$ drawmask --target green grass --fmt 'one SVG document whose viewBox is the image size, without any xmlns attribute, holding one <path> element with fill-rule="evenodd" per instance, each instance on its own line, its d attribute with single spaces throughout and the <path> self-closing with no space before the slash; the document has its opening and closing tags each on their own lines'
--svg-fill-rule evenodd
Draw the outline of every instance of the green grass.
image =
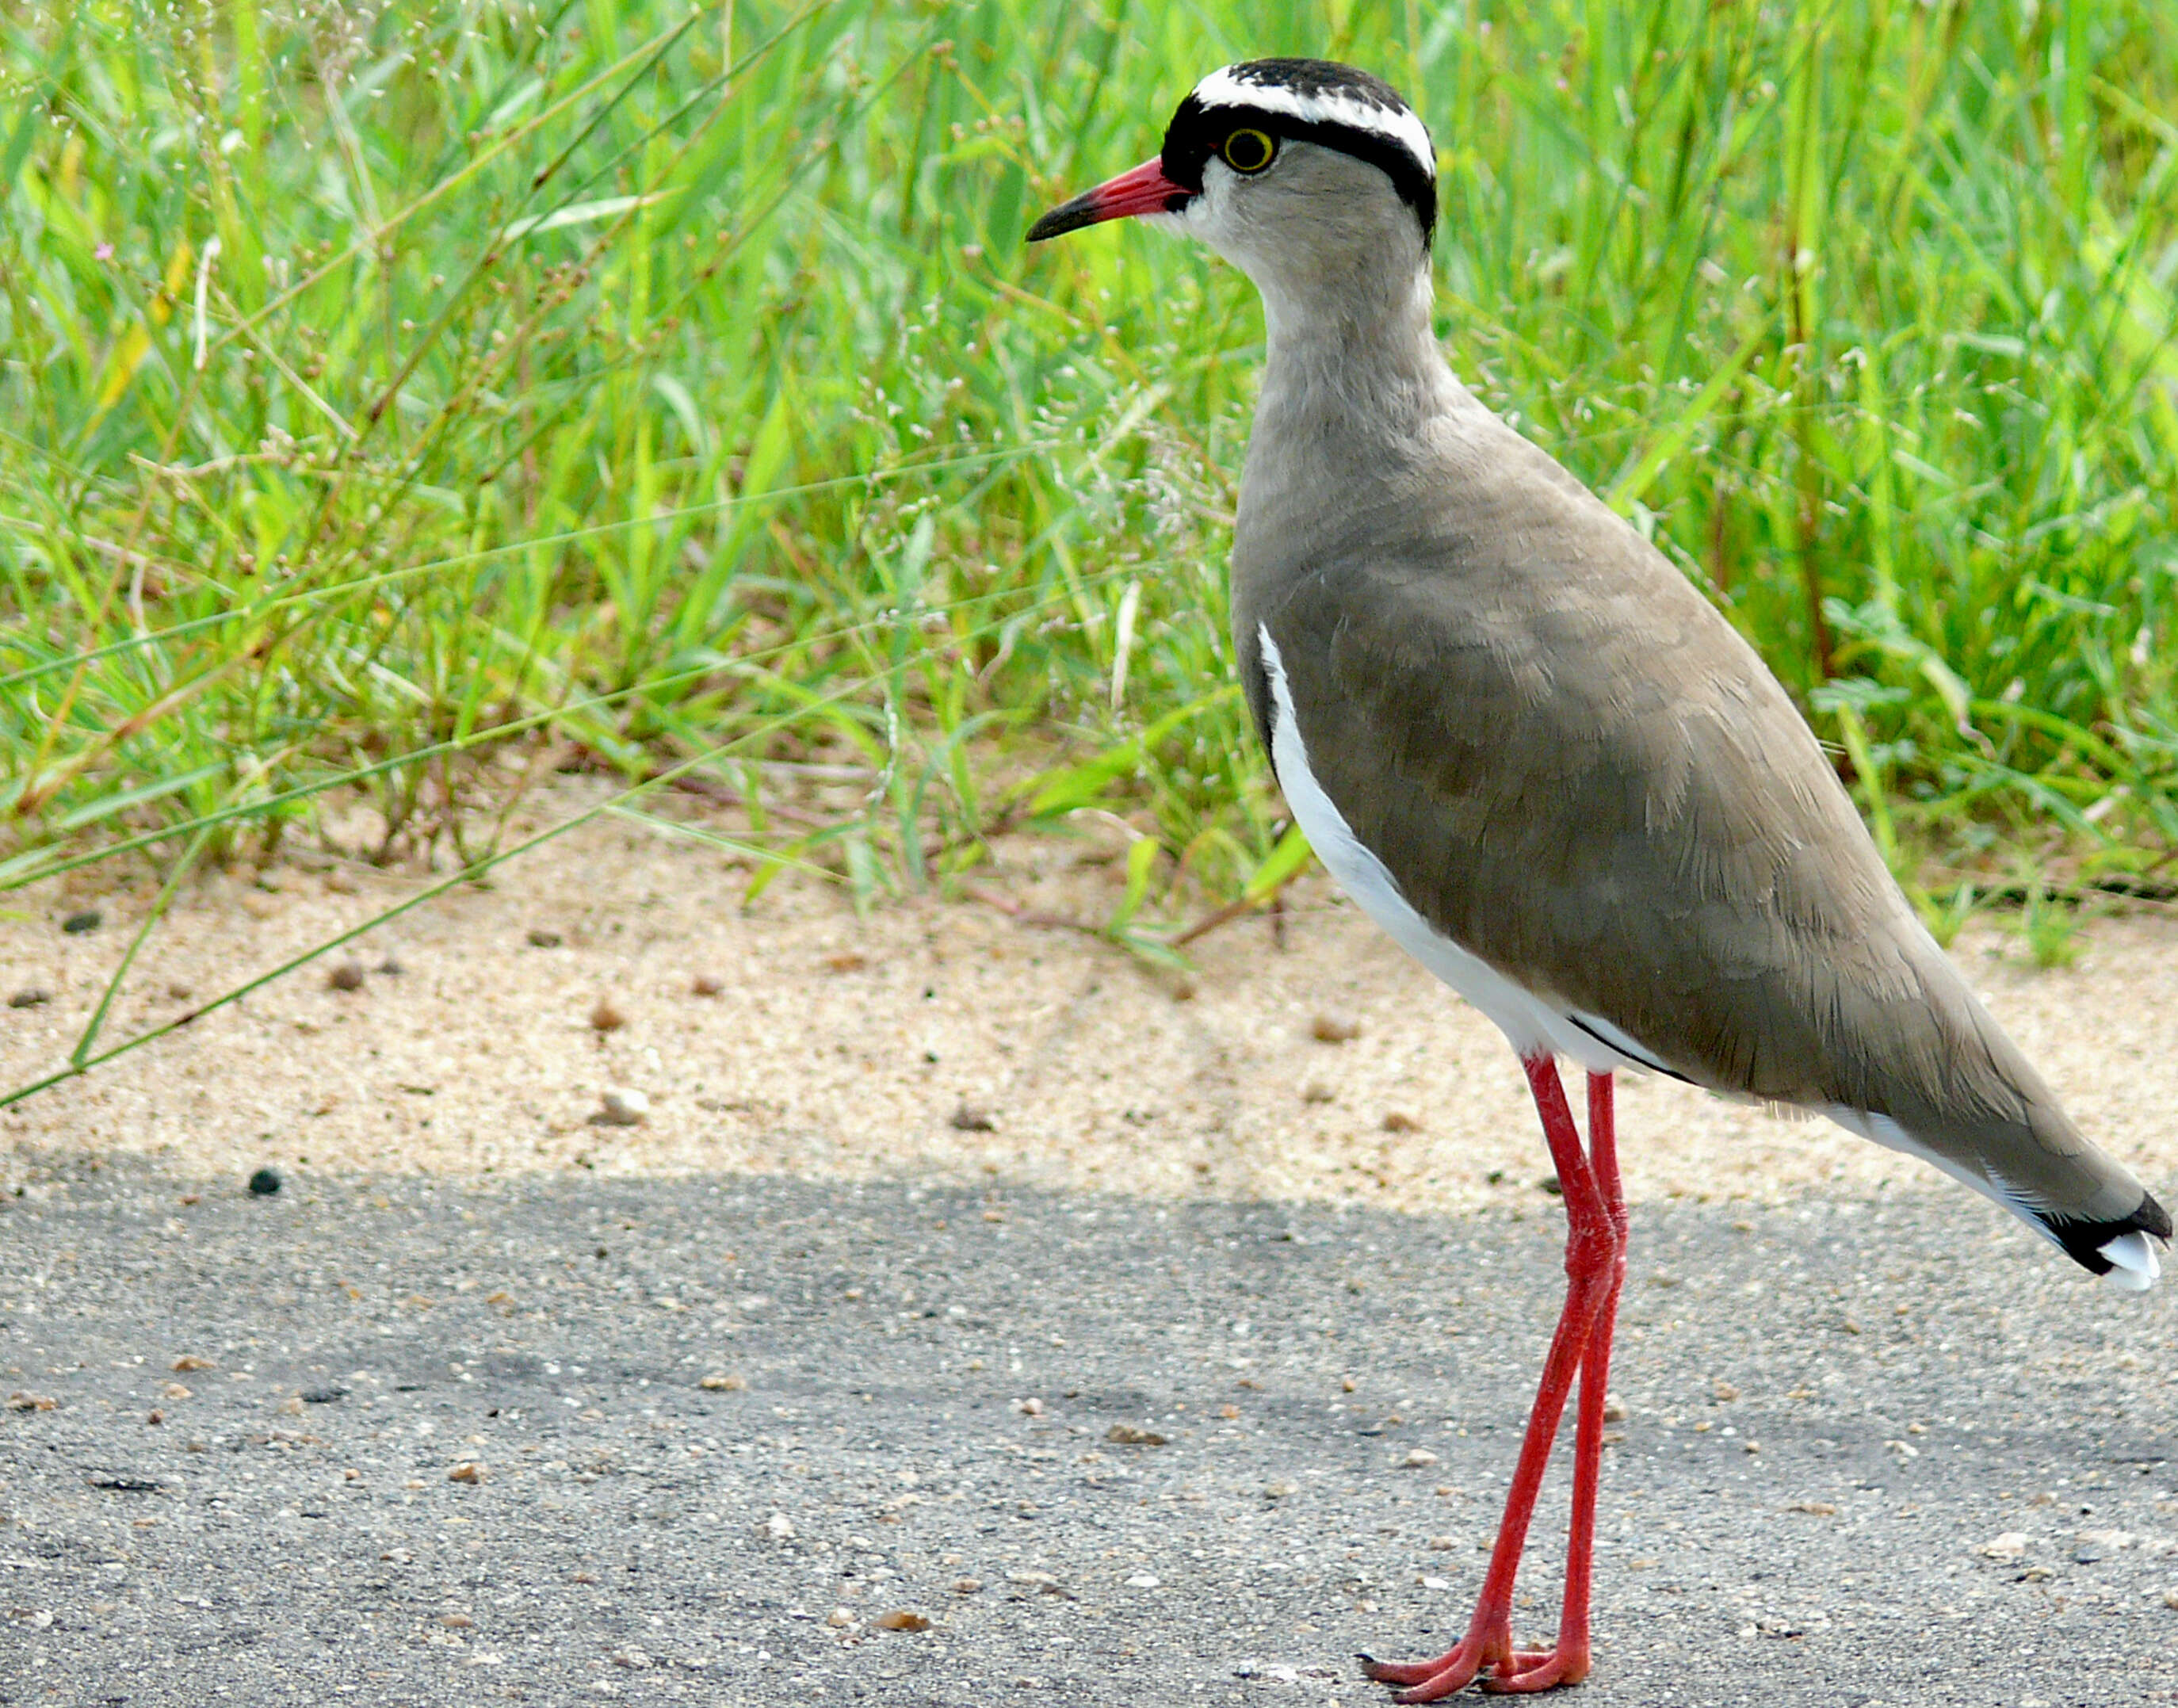
<svg viewBox="0 0 2178 1708">
<path fill-rule="evenodd" d="M 2156 0 L 2035 8 L 1874 1 L 1796 8 L 1684 0 L 1430 8 L 1198 4 L 619 4 L 218 7 L 112 0 L 0 14 L 0 889 L 105 859 L 148 862 L 161 878 L 331 834 L 329 808 L 365 791 L 379 810 L 370 852 L 459 869 L 494 855 L 524 766 L 583 762 L 641 784 L 668 773 L 746 801 L 760 869 L 813 862 L 870 896 L 947 884 L 996 828 L 1109 812 L 1141 834 L 1117 929 L 1174 900 L 1262 895 L 1296 859 L 1229 680 L 1223 570 L 1261 325 L 1245 282 L 1160 236 L 1115 228 L 1030 253 L 1021 233 L 1049 201 L 1149 155 L 1186 84 L 1225 58 L 1276 52 L 1349 57 L 1401 83 L 1431 123 L 1442 156 L 1442 326 L 1462 372 L 1671 552 L 1759 646 L 1840 751 L 1901 873 L 2008 874 L 2027 836 L 2064 882 L 2170 872 L 2178 835 L 2178 11 Z M 776 810 L 780 759 L 850 768 L 862 805 L 815 824 Z"/>
</svg>

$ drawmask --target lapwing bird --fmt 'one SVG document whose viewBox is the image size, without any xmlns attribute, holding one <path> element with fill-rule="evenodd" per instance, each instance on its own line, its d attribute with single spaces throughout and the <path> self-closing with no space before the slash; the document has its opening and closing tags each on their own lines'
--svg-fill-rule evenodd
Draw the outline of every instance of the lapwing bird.
<svg viewBox="0 0 2178 1708">
<path fill-rule="evenodd" d="M 1032 243 L 1130 215 L 1201 240 L 1248 276 L 1262 298 L 1267 349 L 1239 499 L 1230 583 L 1235 649 L 1254 720 L 1294 817 L 1343 890 L 1403 947 L 1504 1031 L 1530 1083 L 1568 1215 L 1568 1287 L 1476 1609 L 1464 1640 L 1436 1661 L 1366 1667 L 1411 1702 L 1436 1700 L 1479 1678 L 1491 1690 L 1533 1691 L 1581 1680 L 1591 1666 L 1588 1612 L 1606 1380 L 1628 1237 L 1612 1115 L 1614 1074 L 1661 1072 L 1728 1096 L 1803 1108 L 1928 1162 L 1996 1201 L 2086 1268 L 2129 1290 L 2151 1285 L 2172 1219 L 2136 1178 L 2089 1143 L 1930 937 L 1896 885 L 1806 722 L 1750 646 L 1663 556 L 1556 462 L 1486 408 L 1454 376 L 1433 337 L 1430 253 L 1437 211 L 1434 147 L 1421 120 L 1387 83 L 1342 64 L 1283 58 L 1213 71 L 1179 105 L 1157 156 L 1051 211 L 1029 231 Z M 1575 1378 L 1579 1385 L 1564 1607 L 1552 1648 L 1516 1650 L 1509 1627 L 1515 1577 L 1537 1492 Z M 1587 1073 L 1585 1147 L 1558 1075 L 1559 1057 Z"/>
</svg>

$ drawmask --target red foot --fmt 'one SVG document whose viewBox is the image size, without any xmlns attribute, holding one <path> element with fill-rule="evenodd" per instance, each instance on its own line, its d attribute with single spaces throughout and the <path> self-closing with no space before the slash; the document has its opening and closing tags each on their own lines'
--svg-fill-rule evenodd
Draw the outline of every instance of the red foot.
<svg viewBox="0 0 2178 1708">
<path fill-rule="evenodd" d="M 1405 1687 L 1393 1700 L 1398 1703 L 1428 1703 L 1443 1699 L 1480 1678 L 1485 1690 L 1530 1690 L 1549 1688 L 1557 1683 L 1574 1683 L 1588 1671 L 1584 1657 L 1579 1672 L 1530 1684 L 1527 1679 L 1540 1675 L 1555 1659 L 1557 1651 L 1512 1649 L 1501 1636 L 1496 1644 L 1484 1643 L 1471 1634 L 1453 1650 L 1435 1660 L 1409 1663 L 1382 1662 L 1362 1655 L 1365 1675 L 1374 1682 Z"/>
<path fill-rule="evenodd" d="M 1491 1677 L 1483 1681 L 1482 1689 L 1491 1694 L 1520 1694 L 1537 1692 L 1581 1683 L 1590 1672 L 1591 1656 L 1585 1647 L 1573 1651 L 1562 1645 L 1547 1651 L 1519 1653 L 1511 1665 L 1500 1667 Z"/>
<path fill-rule="evenodd" d="M 1409 1663 L 1380 1662 L 1363 1655 L 1363 1673 L 1373 1682 L 1404 1687 L 1393 1700 L 1402 1704 L 1435 1702 L 1463 1689 L 1496 1658 L 1490 1651 L 1492 1647 L 1471 1634 L 1444 1655 L 1432 1661 Z"/>
</svg>

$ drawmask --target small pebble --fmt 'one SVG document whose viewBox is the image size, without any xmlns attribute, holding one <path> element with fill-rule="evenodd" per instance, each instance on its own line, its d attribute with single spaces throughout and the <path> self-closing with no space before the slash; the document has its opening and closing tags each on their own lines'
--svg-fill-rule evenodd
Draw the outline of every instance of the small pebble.
<svg viewBox="0 0 2178 1708">
<path fill-rule="evenodd" d="M 487 1476 L 487 1469 L 480 1461 L 463 1460 L 451 1467 L 447 1474 L 447 1481 L 472 1485 L 481 1483 Z"/>
<path fill-rule="evenodd" d="M 148 1415 L 146 1420 L 147 1424 L 154 1426 L 162 1425 L 165 1421 L 163 1410 L 154 1409 Z"/>
<path fill-rule="evenodd" d="M 763 1528 L 767 1538 L 774 1541 L 791 1541 L 796 1535 L 796 1527 L 791 1519 L 782 1513 L 774 1513 L 765 1522 Z"/>
<path fill-rule="evenodd" d="M 347 1388 L 339 1386 L 325 1386 L 302 1390 L 298 1397 L 305 1404 L 320 1405 L 337 1403 L 350 1391 Z"/>
<path fill-rule="evenodd" d="M 528 931 L 525 939 L 530 946 L 540 949 L 554 949 L 562 946 L 564 939 L 560 933 L 534 927 Z"/>
<path fill-rule="evenodd" d="M 47 1004 L 52 1000 L 52 992 L 41 988 L 31 987 L 19 990 L 9 998 L 8 1005 L 14 1009 L 26 1009 Z"/>
<path fill-rule="evenodd" d="M 391 977 L 399 977 L 404 973 L 404 966 L 396 957 L 390 955 L 382 960 L 374 970 L 381 975 Z"/>
<path fill-rule="evenodd" d="M 269 1167 L 262 1167 L 250 1175 L 247 1183 L 247 1190 L 251 1196 L 267 1196 L 277 1194 L 282 1190 L 282 1180 L 277 1171 Z"/>
<path fill-rule="evenodd" d="M 965 1576 L 955 1579 L 949 1587 L 954 1593 L 964 1596 L 971 1595 L 980 1592 L 985 1585 L 982 1579 L 971 1576 Z"/>
<path fill-rule="evenodd" d="M 1042 1416 L 1045 1410 L 1043 1403 L 1039 1398 L 1030 1397 L 1018 1400 L 1015 1404 L 1015 1410 L 1021 1414 L 1028 1416 Z"/>
<path fill-rule="evenodd" d="M 833 972 L 846 972 L 863 970 L 867 966 L 867 957 L 859 951 L 845 950 L 828 955 L 824 957 L 824 965 Z"/>
<path fill-rule="evenodd" d="M 1291 1481 L 1276 1481 L 1265 1486 L 1263 1492 L 1267 1497 L 1275 1500 L 1288 1497 L 1298 1492 L 1298 1486 Z"/>
<path fill-rule="evenodd" d="M 1328 1104 L 1336 1101 L 1336 1093 L 1333 1089 L 1320 1081 L 1312 1081 L 1304 1086 L 1301 1094 L 1302 1102 L 1313 1105 Z"/>
<path fill-rule="evenodd" d="M 1161 1446 L 1168 1444 L 1168 1437 L 1133 1425 L 1122 1422 L 1112 1425 L 1107 1432 L 1106 1440 L 1117 1445 Z"/>
<path fill-rule="evenodd" d="M 1616 1393 L 1607 1392 L 1603 1404 L 1602 1416 L 1606 1422 L 1619 1422 L 1626 1421 L 1630 1414 L 1626 1402 Z"/>
<path fill-rule="evenodd" d="M 625 1088 L 607 1088 L 600 1093 L 600 1109 L 588 1118 L 589 1125 L 605 1126 L 631 1126 L 642 1124 L 647 1120 L 650 1108 L 649 1100 L 643 1092 Z"/>
<path fill-rule="evenodd" d="M 216 1360 L 196 1355 L 182 1355 L 174 1360 L 170 1368 L 178 1372 L 186 1372 L 216 1368 Z"/>
<path fill-rule="evenodd" d="M 20 1412 L 54 1410 L 57 1408 L 58 1401 L 53 1397 L 19 1390 L 10 1393 L 5 1402 L 8 1410 Z"/>
<path fill-rule="evenodd" d="M 1390 1111 L 1384 1115 L 1381 1124 L 1383 1130 L 1389 1133 L 1409 1133 L 1420 1130 L 1420 1122 L 1412 1116 L 1399 1111 Z"/>
<path fill-rule="evenodd" d="M 835 1607 L 826 1617 L 825 1623 L 829 1627 L 842 1629 L 851 1628 L 855 1623 L 855 1618 L 851 1610 L 842 1606 Z"/>
<path fill-rule="evenodd" d="M 995 1130 L 995 1124 L 990 1114 L 964 1103 L 958 1106 L 949 1119 L 949 1125 L 955 1130 L 966 1132 L 990 1132 Z"/>
<path fill-rule="evenodd" d="M 1152 1574 L 1146 1572 L 1140 1572 L 1130 1576 L 1125 1581 L 1129 1587 L 1148 1590 L 1153 1590 L 1162 1587 L 1161 1579 Z"/>
<path fill-rule="evenodd" d="M 465 1613 L 450 1612 L 441 1616 L 438 1622 L 442 1627 L 451 1629 L 473 1629 L 474 1619 Z"/>
<path fill-rule="evenodd" d="M 613 1664 L 628 1670 L 638 1671 L 648 1670 L 654 1663 L 648 1653 L 638 1647 L 631 1647 L 614 1651 L 611 1656 Z"/>
<path fill-rule="evenodd" d="M 329 988 L 337 992 L 354 992 L 364 988 L 365 978 L 364 970 L 358 962 L 349 961 L 335 966 L 328 974 L 326 982 Z"/>
<path fill-rule="evenodd" d="M 73 935 L 83 934 L 96 931 L 102 922 L 102 914 L 96 909 L 77 911 L 68 916 L 63 920 L 62 927 L 64 933 Z"/>
<path fill-rule="evenodd" d="M 1431 1551 L 1449 1552 L 1461 1550 L 1464 1545 L 1459 1538 L 1448 1535 L 1440 1535 L 1429 1539 L 1426 1545 Z"/>
<path fill-rule="evenodd" d="M 724 1373 L 714 1373 L 703 1377 L 698 1384 L 701 1388 L 711 1391 L 738 1392 L 747 1389 L 746 1379 L 737 1374 Z"/>
<path fill-rule="evenodd" d="M 624 1027 L 627 1022 L 626 1015 L 615 1005 L 610 998 L 601 998 L 588 1016 L 590 1027 L 600 1034 L 606 1034 Z"/>
<path fill-rule="evenodd" d="M 1716 1400 L 1727 1403 L 1737 1400 L 1739 1397 L 1740 1390 L 1731 1382 L 1720 1379 L 1714 1383 L 1713 1394 Z"/>
<path fill-rule="evenodd" d="M 1562 1194 L 1562 1186 L 1555 1174 L 1540 1179 L 1536 1183 L 1539 1189 L 1547 1195 L 1560 1197 Z"/>
<path fill-rule="evenodd" d="M 895 1609 L 882 1615 L 874 1622 L 878 1628 L 886 1630 L 906 1632 L 919 1632 L 929 1629 L 933 1622 L 927 1616 L 911 1609 Z"/>
<path fill-rule="evenodd" d="M 1438 1455 L 1430 1450 L 1418 1447 L 1411 1448 L 1401 1462 L 1403 1468 L 1415 1469 L 1425 1468 L 1436 1464 L 1439 1461 Z"/>
<path fill-rule="evenodd" d="M 2000 1534 L 1980 1545 L 1976 1552 L 1986 1557 L 2006 1561 L 2017 1560 L 2023 1555 L 2029 1545 L 2030 1538 L 2024 1532 L 2010 1531 Z"/>
<path fill-rule="evenodd" d="M 161 1395 L 166 1399 L 177 1401 L 192 1397 L 192 1390 L 183 1383 L 170 1381 L 162 1385 Z"/>
<path fill-rule="evenodd" d="M 1362 1033 L 1359 1023 L 1339 1017 L 1320 1015 L 1312 1019 L 1310 1035 L 1316 1041 L 1329 1044 L 1338 1044 L 1358 1038 Z"/>
<path fill-rule="evenodd" d="M 725 987 L 721 980 L 709 974 L 700 974 L 694 977 L 692 984 L 692 994 L 703 998 L 714 998 L 721 994 Z"/>
<path fill-rule="evenodd" d="M 2164 1592 L 2163 1601 L 2164 1607 L 2178 1612 L 2178 1589 L 2173 1589 Z"/>
</svg>

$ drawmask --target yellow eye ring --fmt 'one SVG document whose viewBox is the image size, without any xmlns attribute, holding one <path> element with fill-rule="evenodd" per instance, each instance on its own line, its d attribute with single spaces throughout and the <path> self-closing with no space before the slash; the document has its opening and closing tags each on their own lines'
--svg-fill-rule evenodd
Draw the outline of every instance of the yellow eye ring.
<svg viewBox="0 0 2178 1708">
<path fill-rule="evenodd" d="M 1274 158 L 1278 149 L 1272 138 L 1261 129 L 1242 129 L 1229 134 L 1219 151 L 1226 164 L 1237 172 L 1250 176 L 1265 169 Z"/>
</svg>

